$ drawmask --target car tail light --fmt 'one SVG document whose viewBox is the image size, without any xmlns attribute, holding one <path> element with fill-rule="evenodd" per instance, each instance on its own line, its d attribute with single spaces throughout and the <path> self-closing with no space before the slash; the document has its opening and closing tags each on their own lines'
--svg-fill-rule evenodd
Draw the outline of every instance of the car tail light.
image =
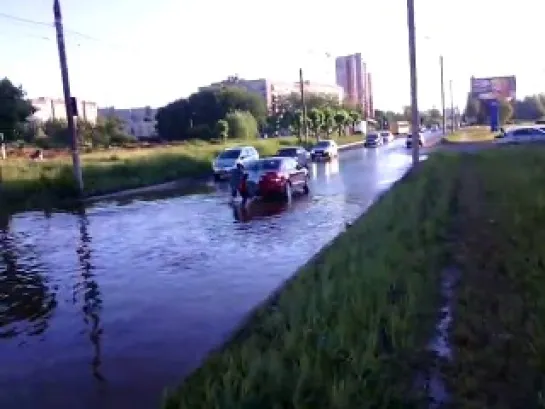
<svg viewBox="0 0 545 409">
<path fill-rule="evenodd" d="M 265 179 L 272 181 L 278 181 L 282 179 L 282 174 L 279 172 L 268 172 L 262 177 Z"/>
</svg>

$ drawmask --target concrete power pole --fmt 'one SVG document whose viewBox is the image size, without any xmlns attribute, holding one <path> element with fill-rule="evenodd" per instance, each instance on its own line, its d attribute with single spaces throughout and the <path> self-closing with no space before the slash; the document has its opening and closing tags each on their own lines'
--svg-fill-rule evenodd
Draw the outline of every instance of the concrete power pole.
<svg viewBox="0 0 545 409">
<path fill-rule="evenodd" d="M 299 77 L 301 101 L 303 113 L 303 126 L 305 138 L 305 142 L 308 143 L 308 130 L 307 115 L 307 111 L 305 97 L 303 71 L 301 67 L 299 70 Z"/>
<path fill-rule="evenodd" d="M 77 131 L 74 119 L 75 113 L 72 103 L 70 88 L 67 62 L 63 30 L 61 9 L 60 7 L 59 0 L 54 0 L 54 5 L 53 7 L 58 49 L 64 96 L 68 129 L 71 139 L 72 156 L 74 176 L 80 193 L 82 193 L 84 188 L 83 182 L 81 165 L 78 148 Z"/>
<path fill-rule="evenodd" d="M 451 115 L 451 131 L 454 132 L 455 130 L 455 115 L 454 108 L 453 89 L 453 81 L 451 80 L 449 81 L 450 95 Z"/>
<path fill-rule="evenodd" d="M 411 96 L 412 140 L 412 157 L 413 165 L 419 164 L 419 157 L 420 129 L 418 105 L 417 84 L 416 50 L 415 29 L 414 4 L 414 0 L 407 0 L 407 17 L 409 40 L 410 77 Z"/>
<path fill-rule="evenodd" d="M 445 97 L 444 76 L 444 60 L 442 54 L 440 57 L 440 67 L 441 89 L 441 93 L 442 115 L 442 128 L 443 136 L 447 135 L 446 134 L 446 118 Z"/>
</svg>

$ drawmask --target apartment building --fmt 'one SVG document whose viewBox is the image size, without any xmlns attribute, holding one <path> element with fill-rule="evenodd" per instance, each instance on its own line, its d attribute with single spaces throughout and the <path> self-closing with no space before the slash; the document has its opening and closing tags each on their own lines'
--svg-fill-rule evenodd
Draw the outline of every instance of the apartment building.
<svg viewBox="0 0 545 409">
<path fill-rule="evenodd" d="M 362 58 L 361 53 L 357 53 L 351 55 L 336 57 L 336 84 L 344 89 L 345 101 L 360 107 L 362 111 L 368 118 L 372 118 L 374 114 L 371 74 L 368 70 L 367 65 Z"/>
<path fill-rule="evenodd" d="M 207 86 L 199 88 L 199 91 L 211 89 L 219 89 L 223 87 L 239 87 L 248 91 L 258 93 L 264 100 L 270 110 L 274 96 L 285 96 L 300 92 L 300 82 L 294 82 L 278 81 L 267 79 L 262 79 L 248 80 L 235 77 L 229 77 L 228 79 L 220 82 L 213 83 Z M 305 92 L 311 94 L 319 94 L 332 96 L 342 103 L 344 96 L 344 92 L 341 86 L 333 84 L 327 84 L 305 81 L 303 85 Z"/>
<path fill-rule="evenodd" d="M 156 136 L 156 118 L 157 109 L 147 107 L 120 109 L 114 107 L 98 108 L 98 117 L 100 118 L 117 117 L 123 124 L 124 132 L 137 138 L 144 139 Z"/>
<path fill-rule="evenodd" d="M 49 120 L 66 120 L 66 112 L 65 101 L 61 98 L 40 97 L 30 100 L 36 111 L 31 118 L 40 122 L 45 122 Z M 96 123 L 98 112 L 97 103 L 83 100 L 76 100 L 78 107 L 78 118 L 93 124 Z"/>
</svg>

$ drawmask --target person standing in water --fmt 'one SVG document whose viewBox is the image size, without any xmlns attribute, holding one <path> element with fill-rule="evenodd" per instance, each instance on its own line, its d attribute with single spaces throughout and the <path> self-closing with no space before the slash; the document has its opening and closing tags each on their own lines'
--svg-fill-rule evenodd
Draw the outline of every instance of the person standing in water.
<svg viewBox="0 0 545 409">
<path fill-rule="evenodd" d="M 230 184 L 232 200 L 236 198 L 239 191 L 240 186 L 243 179 L 244 173 L 244 168 L 242 164 L 241 163 L 237 163 L 236 167 L 232 171 L 230 177 Z"/>
</svg>

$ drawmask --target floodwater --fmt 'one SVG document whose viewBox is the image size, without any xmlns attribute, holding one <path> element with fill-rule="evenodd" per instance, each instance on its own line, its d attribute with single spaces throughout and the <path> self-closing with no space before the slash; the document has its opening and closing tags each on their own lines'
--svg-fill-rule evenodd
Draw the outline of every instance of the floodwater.
<svg viewBox="0 0 545 409">
<path fill-rule="evenodd" d="M 211 192 L 183 196 L 175 195 L 128 201 L 99 203 L 77 213 L 25 213 L 0 221 L 0 408 L 81 409 L 149 409 L 158 407 L 163 388 L 177 383 L 203 360 L 209 350 L 219 345 L 251 309 L 294 273 L 296 269 L 365 210 L 378 195 L 403 175 L 410 165 L 410 155 L 398 140 L 389 146 L 373 150 L 357 149 L 341 153 L 339 161 L 312 165 L 311 195 L 294 199 L 289 205 L 252 203 L 244 213 L 229 205 L 227 186 L 219 186 Z"/>
</svg>

